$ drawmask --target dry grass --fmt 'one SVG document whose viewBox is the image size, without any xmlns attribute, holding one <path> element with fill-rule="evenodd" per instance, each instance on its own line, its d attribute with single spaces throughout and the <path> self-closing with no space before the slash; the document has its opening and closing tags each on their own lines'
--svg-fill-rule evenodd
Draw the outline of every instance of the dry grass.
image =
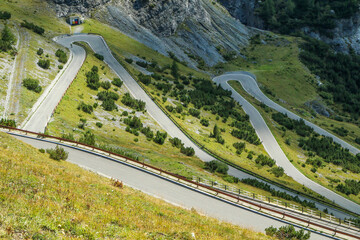
<svg viewBox="0 0 360 240">
<path fill-rule="evenodd" d="M 3 133 L 0 133 L 0 196 L 0 238 L 9 239 L 97 239 L 101 238 L 120 239 L 192 239 L 191 234 L 195 233 L 196 239 L 267 239 L 265 235 L 202 216 L 194 211 L 190 211 L 175 207 L 161 200 L 150 197 L 140 192 L 127 187 L 119 188 L 112 185 L 110 180 L 90 172 L 84 170 L 73 164 L 51 160 L 47 155 Z"/>
</svg>

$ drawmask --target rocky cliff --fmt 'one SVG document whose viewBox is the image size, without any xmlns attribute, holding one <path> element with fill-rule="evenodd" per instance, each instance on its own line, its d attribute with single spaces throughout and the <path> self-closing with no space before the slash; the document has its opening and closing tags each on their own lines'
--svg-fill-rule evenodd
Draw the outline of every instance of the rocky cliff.
<svg viewBox="0 0 360 240">
<path fill-rule="evenodd" d="M 64 17 L 72 13 L 80 13 L 86 15 L 94 8 L 102 6 L 107 3 L 111 1 L 112 0 L 47 0 L 55 7 L 58 17 Z"/>
<path fill-rule="evenodd" d="M 120 0 L 116 1 L 102 0 L 84 0 L 80 1 L 64 0 L 51 0 L 55 5 L 58 15 L 61 16 L 74 12 L 78 12 L 86 14 L 90 12 L 92 8 L 96 8 L 96 11 L 92 11 L 92 16 L 115 27 L 127 35 L 166 55 L 170 51 L 175 53 L 177 57 L 195 67 L 198 64 L 188 56 L 193 55 L 201 56 L 208 65 L 213 65 L 223 60 L 222 55 L 216 50 L 220 48 L 227 52 L 235 52 L 239 53 L 240 48 L 246 46 L 249 38 L 254 30 L 251 30 L 245 26 L 238 20 L 232 17 L 223 6 L 215 2 L 208 0 Z"/>
</svg>

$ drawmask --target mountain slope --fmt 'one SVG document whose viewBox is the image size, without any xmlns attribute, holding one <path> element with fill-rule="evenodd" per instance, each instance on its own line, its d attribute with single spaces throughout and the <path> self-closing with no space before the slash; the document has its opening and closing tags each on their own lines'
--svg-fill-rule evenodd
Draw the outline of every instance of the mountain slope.
<svg viewBox="0 0 360 240">
<path fill-rule="evenodd" d="M 70 163 L 51 160 L 48 156 L 4 133 L 0 133 L 0 173 L 2 177 L 0 181 L 0 238 L 11 239 L 67 239 L 71 238 L 84 239 L 114 238 L 135 239 L 192 239 L 193 233 L 197 239 L 268 239 L 262 234 L 258 233 L 202 216 L 195 212 L 176 207 L 127 187 L 121 188 L 114 187 L 110 180 L 82 169 Z"/>
<path fill-rule="evenodd" d="M 189 63 L 194 67 L 198 65 L 193 56 L 200 56 L 209 65 L 213 65 L 224 60 L 223 55 L 229 52 L 234 52 L 239 53 L 240 48 L 246 46 L 249 38 L 254 30 L 249 29 L 243 25 L 237 20 L 229 15 L 225 9 L 218 3 L 207 0 L 188 0 L 184 1 L 180 0 L 143 1 L 139 0 L 135 1 L 126 0 L 118 1 L 85 1 L 81 4 L 68 1 L 53 0 L 58 16 L 64 16 L 72 12 L 78 12 L 90 15 L 117 28 L 127 35 L 139 41 L 165 55 L 169 52 L 174 52 L 178 58 Z M 105 2 L 109 2 L 104 6 L 100 7 L 96 7 L 99 4 Z M 218 51 L 223 48 L 222 54 Z M 95 7 L 97 11 L 91 11 Z"/>
</svg>

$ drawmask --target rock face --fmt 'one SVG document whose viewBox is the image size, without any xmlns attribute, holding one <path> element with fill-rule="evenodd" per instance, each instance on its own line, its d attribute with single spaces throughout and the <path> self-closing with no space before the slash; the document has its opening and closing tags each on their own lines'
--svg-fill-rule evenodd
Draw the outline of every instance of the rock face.
<svg viewBox="0 0 360 240">
<path fill-rule="evenodd" d="M 88 14 L 91 9 L 101 6 L 111 1 L 112 0 L 49 0 L 50 3 L 54 3 L 58 17 L 63 17 L 69 15 L 67 14 L 76 13 L 80 13 L 86 15 Z"/>
<path fill-rule="evenodd" d="M 178 58 L 189 63 L 192 67 L 197 67 L 197 62 L 189 56 L 199 56 L 209 65 L 213 65 L 224 60 L 222 56 L 217 49 L 222 49 L 226 52 L 235 52 L 239 53 L 240 49 L 248 44 L 248 39 L 255 30 L 250 29 L 245 26 L 238 20 L 232 17 L 222 5 L 208 0 L 120 0 L 116 1 L 102 0 L 51 0 L 55 4 L 58 15 L 63 16 L 72 12 L 88 13 L 92 8 L 96 8 L 96 11 L 92 11 L 92 16 L 115 27 L 127 35 L 166 55 L 170 52 L 174 52 Z"/>
<path fill-rule="evenodd" d="M 219 0 L 219 1 L 228 11 L 234 18 L 238 19 L 244 24 L 248 26 L 254 27 L 262 29 L 264 27 L 263 22 L 260 17 L 257 16 L 255 12 L 256 8 L 258 7 L 259 1 L 253 0 Z"/>
</svg>

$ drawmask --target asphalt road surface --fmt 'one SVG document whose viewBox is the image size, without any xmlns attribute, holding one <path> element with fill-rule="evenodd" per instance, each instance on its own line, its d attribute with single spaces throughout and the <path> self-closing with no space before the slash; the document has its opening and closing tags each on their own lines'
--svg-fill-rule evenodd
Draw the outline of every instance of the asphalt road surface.
<svg viewBox="0 0 360 240">
<path fill-rule="evenodd" d="M 72 51 L 73 58 L 65 72 L 59 79 L 54 86 L 39 104 L 24 126 L 24 129 L 35 132 L 42 132 L 50 119 L 53 111 L 79 70 L 85 58 L 85 50 L 78 46 L 71 43 L 76 42 L 87 42 L 95 52 L 104 56 L 104 62 L 108 64 L 122 80 L 133 96 L 145 102 L 147 111 L 171 137 L 179 137 L 185 145 L 191 147 L 195 150 L 195 154 L 203 161 L 210 161 L 214 159 L 191 141 L 162 111 L 151 99 L 139 85 L 119 63 L 114 57 L 102 37 L 96 35 L 78 34 L 70 36 L 62 36 L 55 39 L 58 43 L 68 48 Z M 360 206 L 323 187 L 307 178 L 298 171 L 288 160 L 273 136 L 262 118 L 255 108 L 248 103 L 238 94 L 233 92 L 234 99 L 240 102 L 244 109 L 250 116 L 251 121 L 256 131 L 270 156 L 275 159 L 278 165 L 283 167 L 286 173 L 297 181 L 301 183 L 343 207 L 348 209 L 353 212 L 360 213 Z M 234 75 L 223 76 L 213 79 L 223 85 L 224 88 L 232 90 L 225 80 L 229 80 L 239 75 L 239 73 Z M 230 167 L 229 174 L 241 178 L 253 177 L 234 168 Z"/>
<path fill-rule="evenodd" d="M 75 78 L 83 63 L 86 57 L 86 51 L 81 47 L 74 44 L 71 48 L 69 44 L 68 48 L 71 50 L 73 57 L 67 65 L 61 75 L 56 78 L 44 92 L 44 93 L 38 100 L 34 105 L 28 117 L 22 125 L 22 129 L 34 132 L 44 132 L 46 127 L 48 123 L 51 118 L 53 112 L 65 93 L 68 88 L 72 82 Z"/>
<path fill-rule="evenodd" d="M 161 178 L 139 170 L 129 166 L 124 165 L 96 155 L 72 148 L 64 147 L 69 154 L 68 161 L 89 170 L 96 172 L 105 176 L 121 180 L 127 185 L 133 188 L 140 190 L 145 193 L 164 200 L 173 204 L 181 206 L 188 209 L 195 208 L 200 213 L 228 222 L 258 231 L 264 232 L 264 229 L 272 225 L 276 227 L 287 225 L 287 223 L 232 205 L 208 195 L 203 194 Z M 17 136 L 18 139 L 35 147 L 45 149 L 50 148 L 54 148 L 56 144 L 29 138 Z M 312 239 L 327 239 L 327 238 L 312 232 Z"/>
<path fill-rule="evenodd" d="M 251 122 L 265 149 L 271 157 L 275 160 L 277 165 L 283 167 L 286 174 L 292 177 L 296 181 L 331 200 L 344 208 L 356 213 L 360 214 L 360 206 L 357 204 L 316 183 L 305 176 L 298 170 L 294 166 L 289 160 L 284 153 L 262 117 L 255 107 L 254 107 L 237 92 L 228 84 L 228 80 L 236 80 L 240 82 L 246 91 L 253 95 L 261 97 L 261 102 L 273 107 L 274 103 L 263 95 L 260 89 L 258 88 L 254 78 L 241 72 L 236 73 L 226 74 L 213 79 L 214 82 L 221 85 L 225 89 L 230 90 L 234 99 L 239 102 L 243 109 L 249 116 Z M 287 110 L 282 107 L 283 111 L 287 111 Z"/>
</svg>

